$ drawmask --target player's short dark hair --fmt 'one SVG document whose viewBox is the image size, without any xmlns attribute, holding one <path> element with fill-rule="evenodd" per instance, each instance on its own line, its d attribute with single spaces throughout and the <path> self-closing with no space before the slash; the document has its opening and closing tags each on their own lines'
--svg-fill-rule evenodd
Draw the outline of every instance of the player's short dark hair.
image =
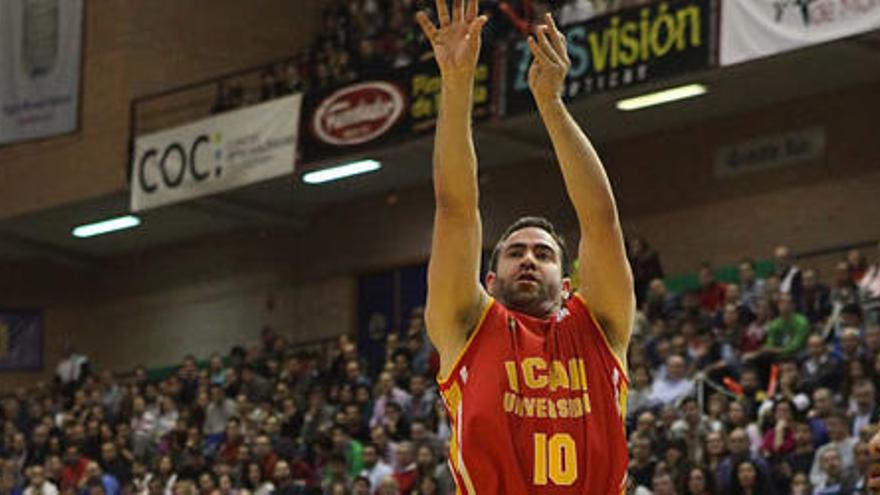
<svg viewBox="0 0 880 495">
<path fill-rule="evenodd" d="M 554 226 L 550 221 L 543 217 L 531 216 L 526 216 L 518 219 L 509 226 L 501 236 L 493 249 L 490 259 L 490 271 L 496 271 L 501 248 L 504 242 L 514 233 L 520 230 L 531 227 L 538 228 L 545 231 L 551 236 L 558 246 L 560 251 L 563 275 L 568 275 L 569 269 L 569 265 L 568 254 L 566 244 L 563 238 L 556 230 Z"/>
</svg>

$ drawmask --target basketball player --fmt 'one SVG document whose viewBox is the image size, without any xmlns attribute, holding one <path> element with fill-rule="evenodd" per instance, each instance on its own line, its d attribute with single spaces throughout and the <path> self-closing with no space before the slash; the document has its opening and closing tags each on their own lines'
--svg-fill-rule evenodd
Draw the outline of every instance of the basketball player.
<svg viewBox="0 0 880 495">
<path fill-rule="evenodd" d="M 563 494 L 609 495 L 623 492 L 628 458 L 623 419 L 627 388 L 625 361 L 634 309 L 633 281 L 627 261 L 611 187 L 596 152 L 565 107 L 560 96 L 570 64 L 563 37 L 549 16 L 528 41 L 535 60 L 529 71 L 529 85 L 551 139 L 580 225 L 579 274 L 583 293 L 571 294 L 570 280 L 564 277 L 565 246 L 548 221 L 532 217 L 520 219 L 505 233 L 495 247 L 484 288 L 478 281 L 482 233 L 478 206 L 477 167 L 471 132 L 472 89 L 485 17 L 478 15 L 477 0 L 453 0 L 450 12 L 445 0 L 437 0 L 438 27 L 421 11 L 416 18 L 431 43 L 442 75 L 441 108 L 436 130 L 433 168 L 436 208 L 432 253 L 429 266 L 426 316 L 428 332 L 442 359 L 438 380 L 453 426 L 449 459 L 460 493 L 487 495 Z M 518 193 L 526 200 L 528 184 Z"/>
</svg>

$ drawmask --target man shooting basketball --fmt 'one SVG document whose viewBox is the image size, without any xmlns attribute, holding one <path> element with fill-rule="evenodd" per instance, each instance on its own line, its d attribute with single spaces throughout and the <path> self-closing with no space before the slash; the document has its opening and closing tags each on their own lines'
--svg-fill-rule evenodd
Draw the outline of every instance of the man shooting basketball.
<svg viewBox="0 0 880 495">
<path fill-rule="evenodd" d="M 627 261 L 612 190 L 597 154 L 562 102 L 561 93 L 570 64 L 563 37 L 549 16 L 528 41 L 535 59 L 529 73 L 529 85 L 551 139 L 580 226 L 579 275 L 583 288 L 581 294 L 570 295 L 570 280 L 564 277 L 565 247 L 549 221 L 533 217 L 522 218 L 511 226 L 495 247 L 484 288 L 478 280 L 482 235 L 478 205 L 477 168 L 471 133 L 472 94 L 482 28 L 488 20 L 478 14 L 477 0 L 453 0 L 451 12 L 444 0 L 437 0 L 438 27 L 421 11 L 416 18 L 432 45 L 442 76 L 441 108 L 436 130 L 434 160 L 436 210 L 426 313 L 428 332 L 441 357 L 440 385 L 453 427 L 449 461 L 461 494 L 521 495 L 528 494 L 619 494 L 624 489 L 627 457 L 623 418 L 627 387 L 625 360 L 634 312 L 633 282 Z"/>
</svg>

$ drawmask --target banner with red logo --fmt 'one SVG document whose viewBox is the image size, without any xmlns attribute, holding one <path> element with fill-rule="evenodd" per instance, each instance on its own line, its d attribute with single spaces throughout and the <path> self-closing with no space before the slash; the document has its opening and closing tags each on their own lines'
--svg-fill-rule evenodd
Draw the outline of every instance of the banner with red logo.
<svg viewBox="0 0 880 495">
<path fill-rule="evenodd" d="M 404 69 L 389 72 L 383 77 L 353 83 L 307 94 L 304 104 L 301 136 L 302 158 L 307 163 L 353 154 L 380 146 L 395 140 L 405 139 L 433 129 L 438 112 L 441 83 L 437 65 L 432 59 Z M 491 116 L 492 88 L 492 52 L 488 50 L 477 70 L 474 97 L 474 118 L 479 120 Z"/>
</svg>

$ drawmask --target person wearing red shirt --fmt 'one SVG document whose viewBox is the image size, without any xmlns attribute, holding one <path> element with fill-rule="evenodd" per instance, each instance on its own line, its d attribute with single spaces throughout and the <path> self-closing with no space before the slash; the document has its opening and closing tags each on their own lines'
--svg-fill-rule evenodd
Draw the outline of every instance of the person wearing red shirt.
<svg viewBox="0 0 880 495">
<path fill-rule="evenodd" d="M 91 461 L 87 458 L 81 455 L 79 447 L 75 445 L 69 445 L 65 451 L 64 466 L 60 483 L 60 489 L 63 491 L 69 488 L 77 489 L 80 482 L 84 476 L 88 465 Z"/>
<path fill-rule="evenodd" d="M 714 313 L 724 304 L 726 296 L 726 291 L 724 285 L 719 283 L 715 279 L 711 266 L 707 264 L 703 264 L 700 269 L 698 274 L 699 282 L 698 294 L 700 306 L 702 309 L 710 313 Z"/>
</svg>

